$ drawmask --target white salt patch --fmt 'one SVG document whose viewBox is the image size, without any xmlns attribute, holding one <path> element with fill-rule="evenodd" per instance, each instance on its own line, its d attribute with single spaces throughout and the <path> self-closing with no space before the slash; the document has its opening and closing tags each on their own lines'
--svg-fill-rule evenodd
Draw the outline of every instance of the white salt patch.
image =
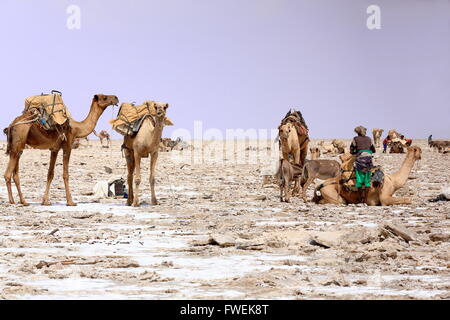
<svg viewBox="0 0 450 320">
<path fill-rule="evenodd" d="M 367 222 L 356 222 L 352 223 L 344 224 L 344 226 L 362 226 L 370 228 L 377 227 L 378 225 L 377 223 Z"/>
<path fill-rule="evenodd" d="M 351 295 L 362 294 L 387 295 L 391 295 L 393 296 L 398 295 L 413 296 L 419 298 L 429 298 L 439 294 L 447 293 L 443 290 L 405 290 L 385 289 L 374 287 L 351 287 L 337 287 L 339 288 L 331 287 L 300 287 L 299 289 L 308 291 L 312 291 L 324 293 L 332 293 L 338 295 L 353 294 Z"/>
<path fill-rule="evenodd" d="M 44 248 L 19 248 L 15 247 L 17 248 L 0 248 L 0 253 L 3 252 L 23 253 L 21 252 L 30 253 L 41 253 L 45 255 L 52 254 L 56 253 L 61 250 L 65 252 L 65 249 L 53 248 L 46 247 Z"/>
<path fill-rule="evenodd" d="M 103 290 L 115 284 L 114 282 L 109 280 L 94 279 L 80 278 L 68 278 L 66 279 L 49 279 L 41 280 L 25 281 L 24 284 L 32 286 L 36 286 L 44 289 L 48 289 L 49 291 L 60 292 L 80 291 L 84 290 L 97 291 Z"/>
<path fill-rule="evenodd" d="M 300 223 L 296 221 L 284 221 L 286 222 L 280 221 L 260 221 L 262 222 L 258 222 L 254 225 L 259 226 L 272 226 L 270 225 L 277 226 L 293 226 L 300 225 Z"/>
</svg>

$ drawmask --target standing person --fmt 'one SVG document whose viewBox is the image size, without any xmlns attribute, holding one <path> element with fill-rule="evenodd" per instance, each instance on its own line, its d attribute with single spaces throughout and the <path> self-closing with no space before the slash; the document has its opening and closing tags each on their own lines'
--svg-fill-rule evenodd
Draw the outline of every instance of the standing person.
<svg viewBox="0 0 450 320">
<path fill-rule="evenodd" d="M 362 126 L 357 126 L 354 130 L 358 135 L 354 137 L 350 146 L 350 153 L 356 155 L 355 168 L 356 178 L 356 182 L 355 186 L 358 188 L 360 199 L 359 198 L 360 203 L 365 203 L 368 193 L 368 189 L 371 185 L 371 169 L 374 168 L 372 161 L 372 154 L 376 152 L 375 148 L 370 137 L 366 136 L 367 129 Z"/>
<path fill-rule="evenodd" d="M 386 153 L 387 147 L 390 141 L 391 140 L 389 134 L 383 141 L 383 153 Z"/>
</svg>

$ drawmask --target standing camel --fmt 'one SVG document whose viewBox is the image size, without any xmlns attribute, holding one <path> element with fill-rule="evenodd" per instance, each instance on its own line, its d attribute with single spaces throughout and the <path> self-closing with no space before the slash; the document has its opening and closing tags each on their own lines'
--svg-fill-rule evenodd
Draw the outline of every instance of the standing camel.
<svg viewBox="0 0 450 320">
<path fill-rule="evenodd" d="M 111 95 L 96 94 L 93 98 L 89 113 L 85 119 L 80 122 L 70 119 L 68 125 L 61 126 L 58 130 L 54 130 L 48 131 L 44 129 L 36 122 L 27 122 L 26 120 L 34 116 L 30 112 L 26 112 L 14 120 L 5 131 L 8 140 L 7 149 L 7 153 L 9 156 L 9 162 L 6 170 L 4 176 L 6 182 L 10 204 L 14 204 L 14 200 L 11 185 L 12 177 L 18 192 L 21 204 L 28 205 L 24 198 L 20 188 L 19 171 L 19 161 L 26 144 L 36 149 L 49 149 L 51 153 L 49 168 L 47 178 L 47 184 L 42 203 L 44 205 L 50 205 L 49 198 L 49 191 L 52 180 L 54 176 L 54 170 L 57 157 L 59 150 L 63 148 L 63 178 L 65 187 L 67 206 L 73 206 L 77 205 L 73 202 L 69 186 L 69 162 L 73 143 L 76 138 L 83 138 L 89 135 L 95 127 L 100 116 L 109 105 L 118 104 L 118 97 Z"/>
<path fill-rule="evenodd" d="M 103 139 L 106 139 L 107 143 L 106 148 L 109 148 L 111 143 L 110 136 L 108 132 L 104 130 L 100 131 L 100 132 L 98 135 L 95 130 L 93 130 L 93 134 L 99 138 L 101 143 L 102 148 L 103 146 Z"/>
<path fill-rule="evenodd" d="M 385 131 L 382 129 L 374 128 L 372 131 L 373 135 L 373 139 L 375 147 L 380 147 L 380 141 L 382 134 Z"/>
<path fill-rule="evenodd" d="M 295 128 L 290 121 L 286 123 L 279 126 L 279 135 L 283 159 L 290 161 L 289 156 L 291 155 L 295 164 L 300 164 L 301 158 L 300 160 L 300 155 L 301 151 L 297 132 Z"/>
<path fill-rule="evenodd" d="M 135 207 L 139 207 L 139 188 L 141 181 L 141 158 L 147 158 L 150 154 L 150 182 L 152 199 L 151 202 L 153 206 L 158 204 L 155 193 L 155 172 L 162 132 L 165 124 L 166 116 L 166 111 L 168 107 L 168 103 L 155 103 L 156 115 L 153 117 L 149 115 L 144 120 L 137 134 L 133 136 L 125 136 L 122 148 L 124 152 L 127 163 L 129 196 L 128 195 L 127 205 L 131 205 Z M 135 184 L 133 189 L 133 173 L 134 175 Z"/>
</svg>

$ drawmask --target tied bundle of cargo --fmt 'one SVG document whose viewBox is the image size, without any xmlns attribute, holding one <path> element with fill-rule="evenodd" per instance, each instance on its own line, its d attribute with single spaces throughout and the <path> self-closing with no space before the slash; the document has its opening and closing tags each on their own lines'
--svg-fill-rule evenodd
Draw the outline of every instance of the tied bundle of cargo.
<svg viewBox="0 0 450 320">
<path fill-rule="evenodd" d="M 156 115 L 155 101 L 146 101 L 141 105 L 136 105 L 133 103 L 122 103 L 121 105 L 116 119 L 111 120 L 110 123 L 115 131 L 119 133 L 124 136 L 134 136 L 139 130 L 144 120 L 149 117 L 153 119 Z M 163 124 L 169 126 L 173 125 L 172 121 L 167 117 L 166 117 Z"/>
<path fill-rule="evenodd" d="M 25 107 L 23 112 L 24 114 L 28 112 L 34 115 L 34 121 L 37 121 L 45 130 L 55 130 L 58 126 L 62 126 L 69 123 L 71 116 L 66 106 L 63 101 L 61 92 L 52 89 L 51 94 L 43 94 L 35 96 L 31 96 L 25 99 Z"/>
</svg>

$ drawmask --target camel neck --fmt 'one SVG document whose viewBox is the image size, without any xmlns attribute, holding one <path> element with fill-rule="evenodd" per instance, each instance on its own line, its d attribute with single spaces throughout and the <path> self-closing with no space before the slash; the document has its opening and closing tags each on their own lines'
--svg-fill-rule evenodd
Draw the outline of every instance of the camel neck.
<svg viewBox="0 0 450 320">
<path fill-rule="evenodd" d="M 87 136 L 92 133 L 95 128 L 96 125 L 99 118 L 103 112 L 103 110 L 99 107 L 97 102 L 93 101 L 91 105 L 90 110 L 87 116 L 84 120 L 80 122 L 76 121 L 72 121 L 72 126 L 74 129 L 76 139 L 77 138 L 83 138 Z"/>
<path fill-rule="evenodd" d="M 415 162 L 414 155 L 413 153 L 407 153 L 407 154 L 404 160 L 400 169 L 392 175 L 395 179 L 395 184 L 396 188 L 399 188 L 403 186 L 407 181 L 410 173 L 413 167 Z"/>
<path fill-rule="evenodd" d="M 164 125 L 164 121 L 165 117 L 155 117 L 155 120 L 154 133 L 152 136 L 153 140 L 155 140 L 159 145 L 159 142 L 161 138 Z"/>
</svg>

